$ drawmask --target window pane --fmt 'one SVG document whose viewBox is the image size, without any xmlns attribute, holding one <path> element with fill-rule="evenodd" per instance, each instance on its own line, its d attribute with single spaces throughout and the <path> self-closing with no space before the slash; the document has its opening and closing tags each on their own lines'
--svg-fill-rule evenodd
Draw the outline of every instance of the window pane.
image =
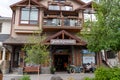
<svg viewBox="0 0 120 80">
<path fill-rule="evenodd" d="M 60 2 L 58 1 L 63 2 L 66 0 L 55 0 L 53 1 Z"/>
<path fill-rule="evenodd" d="M 21 16 L 21 20 L 29 20 L 29 11 L 22 11 Z"/>
<path fill-rule="evenodd" d="M 53 10 L 60 10 L 60 6 L 53 6 Z"/>
<path fill-rule="evenodd" d="M 49 5 L 49 10 L 60 10 L 60 6 L 54 5 Z"/>
<path fill-rule="evenodd" d="M 44 25 L 51 26 L 61 26 L 61 20 L 59 19 L 44 19 Z"/>
<path fill-rule="evenodd" d="M 30 24 L 38 24 L 38 21 L 34 21 L 30 20 Z"/>
<path fill-rule="evenodd" d="M 70 11 L 72 11 L 72 7 L 70 6 L 61 6 L 61 10 Z"/>
<path fill-rule="evenodd" d="M 70 24 L 70 20 L 69 19 L 65 19 L 64 22 L 64 23 L 65 26 L 69 26 Z"/>
<path fill-rule="evenodd" d="M 53 10 L 53 6 L 51 5 L 49 5 L 49 10 Z"/>
<path fill-rule="evenodd" d="M 31 11 L 30 14 L 30 20 L 38 20 L 38 11 Z"/>
</svg>

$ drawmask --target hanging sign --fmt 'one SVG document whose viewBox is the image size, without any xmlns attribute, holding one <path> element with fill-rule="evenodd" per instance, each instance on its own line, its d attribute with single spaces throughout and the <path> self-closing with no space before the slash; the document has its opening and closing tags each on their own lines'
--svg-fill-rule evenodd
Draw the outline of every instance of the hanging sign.
<svg viewBox="0 0 120 80">
<path fill-rule="evenodd" d="M 67 39 L 51 39 L 50 42 L 50 44 L 55 44 L 64 45 L 62 44 L 69 45 L 76 44 L 76 40 L 70 39 L 71 40 Z"/>
</svg>

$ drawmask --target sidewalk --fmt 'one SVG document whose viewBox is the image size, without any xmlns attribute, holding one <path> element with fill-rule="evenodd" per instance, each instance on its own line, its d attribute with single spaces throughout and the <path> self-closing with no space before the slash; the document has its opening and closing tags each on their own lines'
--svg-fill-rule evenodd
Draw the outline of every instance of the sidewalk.
<svg viewBox="0 0 120 80">
<path fill-rule="evenodd" d="M 74 78 L 76 80 L 82 80 L 86 77 L 94 77 L 94 74 L 92 73 L 74 73 L 70 74 L 64 73 L 58 73 L 54 74 L 41 74 L 40 73 L 39 80 L 50 80 L 52 76 L 56 76 L 54 75 L 59 76 L 64 80 L 68 80 L 68 78 Z M 12 74 L 6 74 L 4 75 L 3 76 L 3 80 L 15 80 L 13 79 L 17 80 L 22 76 L 24 75 Z M 38 75 L 36 74 L 29 74 L 31 79 L 32 80 L 37 80 L 38 79 Z"/>
</svg>

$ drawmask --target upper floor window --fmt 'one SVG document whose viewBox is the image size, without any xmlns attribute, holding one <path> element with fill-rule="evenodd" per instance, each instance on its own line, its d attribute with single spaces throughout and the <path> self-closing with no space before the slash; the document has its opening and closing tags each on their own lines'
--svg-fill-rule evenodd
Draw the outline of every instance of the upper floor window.
<svg viewBox="0 0 120 80">
<path fill-rule="evenodd" d="M 72 6 L 61 6 L 61 10 L 70 11 L 74 10 L 73 9 Z"/>
<path fill-rule="evenodd" d="M 72 11 L 73 9 L 73 7 L 72 6 L 62 5 L 54 5 L 50 4 L 49 6 L 49 10 L 57 10 L 68 11 Z"/>
<path fill-rule="evenodd" d="M 60 10 L 60 6 L 56 5 L 49 5 L 49 10 Z"/>
<path fill-rule="evenodd" d="M 56 2 L 65 2 L 67 0 L 53 0 Z"/>
<path fill-rule="evenodd" d="M 38 24 L 38 13 L 39 13 L 37 8 L 35 7 L 31 7 L 29 8 L 21 8 L 21 13 L 20 24 Z"/>
<path fill-rule="evenodd" d="M 2 23 L 0 23 L 0 32 L 2 32 Z"/>
</svg>

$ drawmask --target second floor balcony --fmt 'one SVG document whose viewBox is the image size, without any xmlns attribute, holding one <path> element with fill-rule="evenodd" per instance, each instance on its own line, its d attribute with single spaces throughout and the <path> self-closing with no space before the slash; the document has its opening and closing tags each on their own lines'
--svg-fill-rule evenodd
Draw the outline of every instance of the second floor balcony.
<svg viewBox="0 0 120 80">
<path fill-rule="evenodd" d="M 67 30 L 75 31 L 76 33 L 76 31 L 80 31 L 82 26 L 82 20 L 78 18 L 45 18 L 44 16 L 43 21 L 43 30 L 47 31 L 48 30 L 64 30 L 62 29 Z"/>
</svg>

